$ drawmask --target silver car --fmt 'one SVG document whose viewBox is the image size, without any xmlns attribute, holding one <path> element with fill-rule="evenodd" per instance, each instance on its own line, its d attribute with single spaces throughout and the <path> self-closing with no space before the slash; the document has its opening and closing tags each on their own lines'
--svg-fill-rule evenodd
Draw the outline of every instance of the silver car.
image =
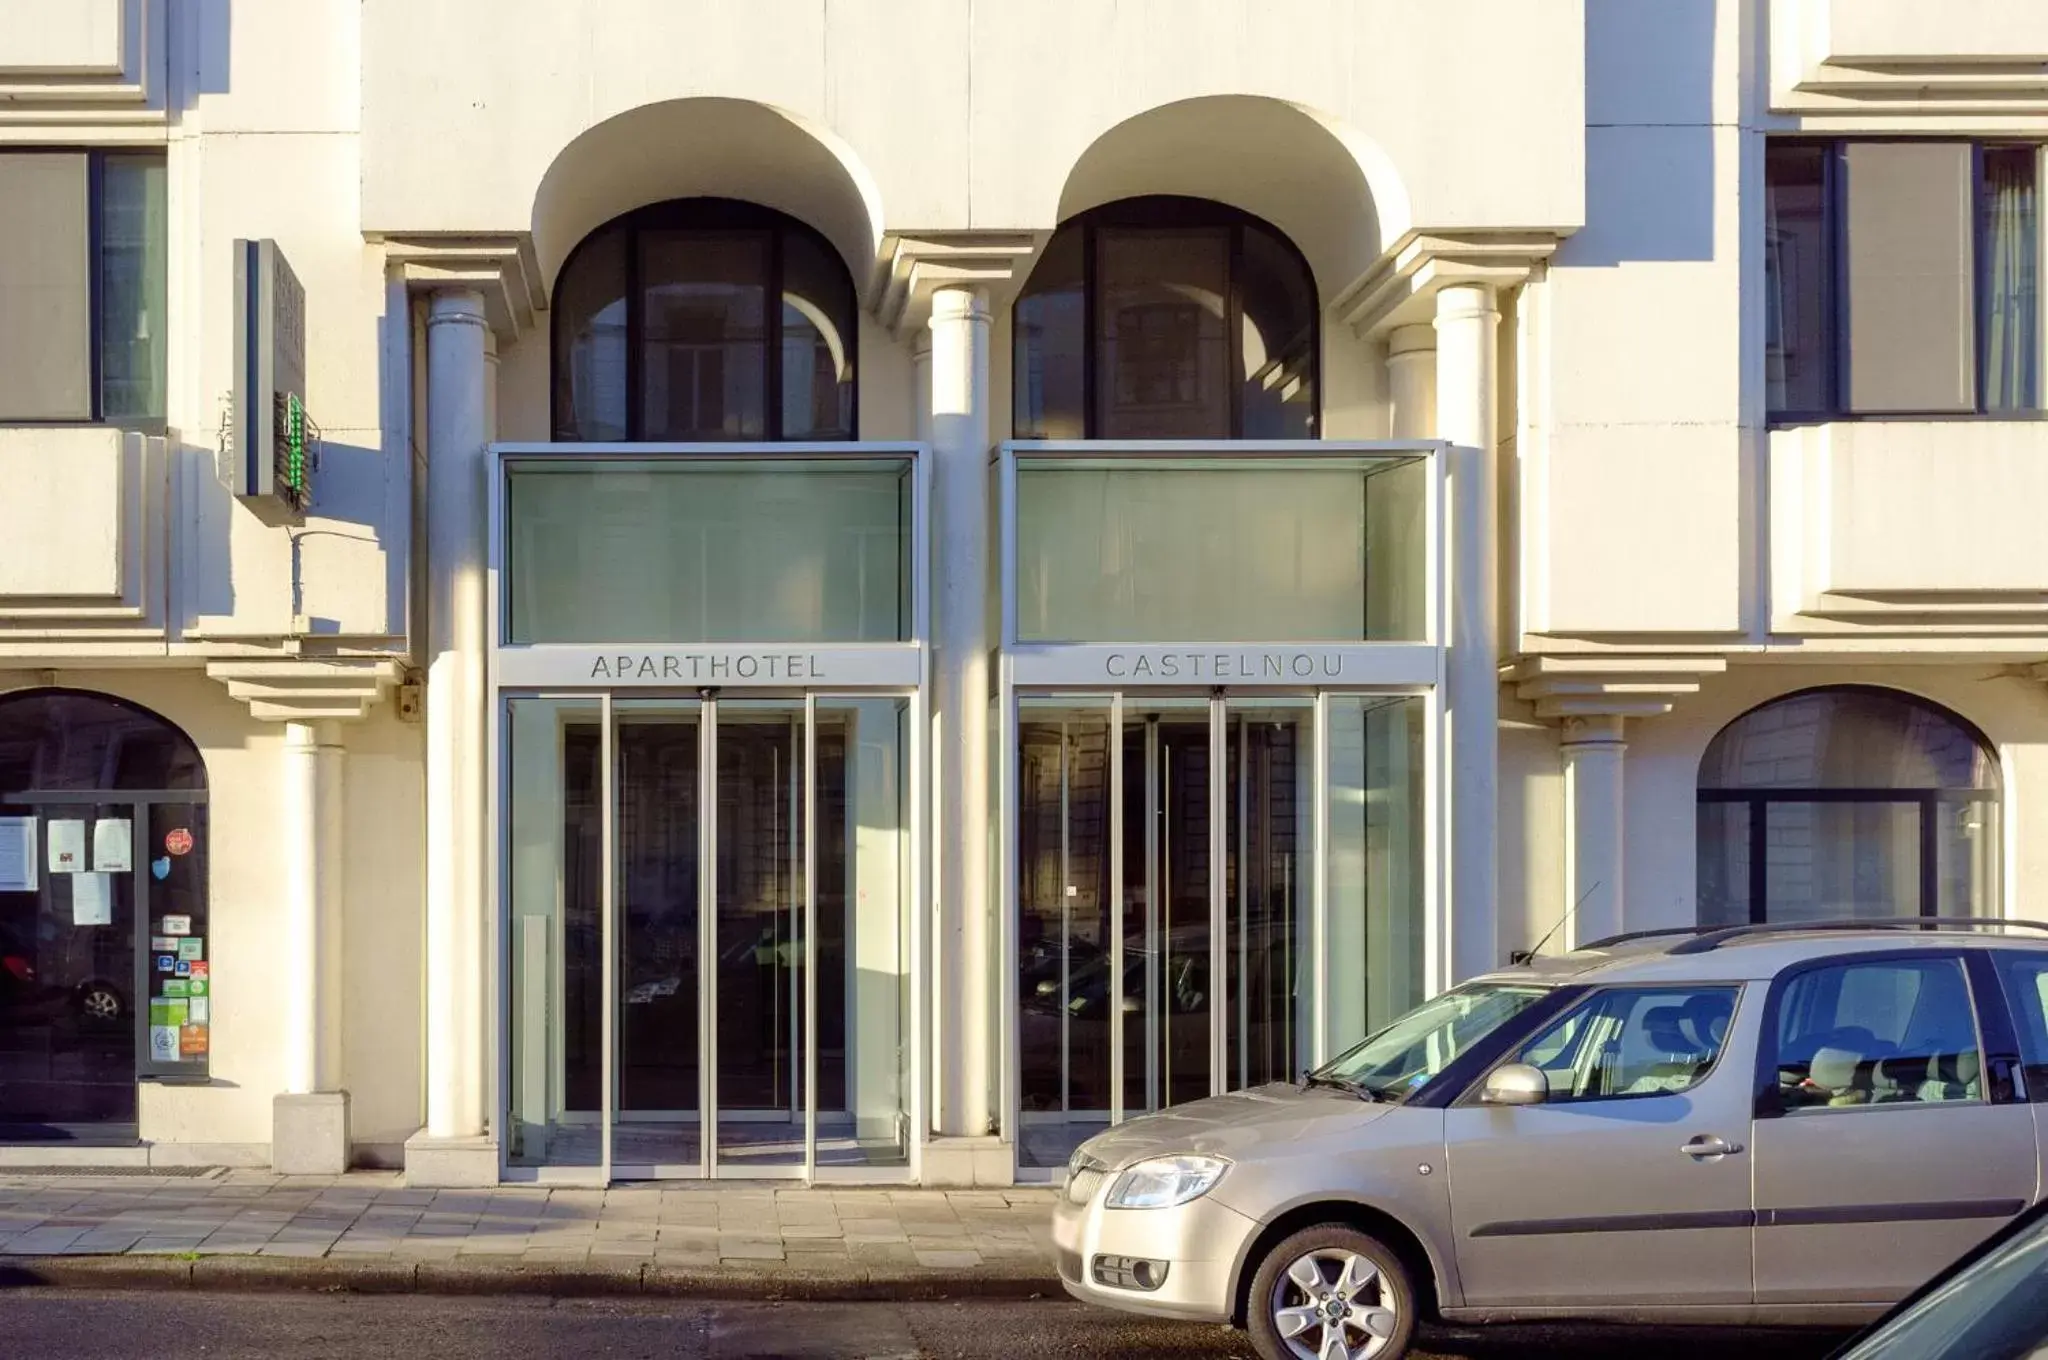
<svg viewBox="0 0 2048 1360">
<path fill-rule="evenodd" d="M 1468 1323 L 1564 1318 L 1666 1323 L 1855 1323 L 1875 1316 L 2041 1197 L 2048 1090 L 2048 925 L 1932 918 L 1897 922 L 1833 922 L 1628 935 L 1484 976 L 1431 1000 L 1302 1080 L 1198 1101 L 1118 1125 L 1085 1142 L 1072 1157 L 1053 1226 L 1060 1274 L 1073 1296 L 1119 1309 L 1243 1325 L 1265 1357 L 1401 1357 L 1424 1319 Z"/>
</svg>

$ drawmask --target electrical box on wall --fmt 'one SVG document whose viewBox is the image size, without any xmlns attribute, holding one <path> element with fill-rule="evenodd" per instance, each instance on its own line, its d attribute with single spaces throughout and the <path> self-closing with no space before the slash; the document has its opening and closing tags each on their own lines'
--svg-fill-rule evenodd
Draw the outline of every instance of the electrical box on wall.
<svg viewBox="0 0 2048 1360">
<path fill-rule="evenodd" d="M 284 521 L 302 520 L 312 500 L 312 479 L 317 459 L 317 429 L 309 418 L 305 401 L 306 339 L 304 290 L 274 240 L 235 240 L 234 245 L 234 354 L 232 418 L 233 457 L 229 460 L 235 493 L 267 520 Z"/>
</svg>

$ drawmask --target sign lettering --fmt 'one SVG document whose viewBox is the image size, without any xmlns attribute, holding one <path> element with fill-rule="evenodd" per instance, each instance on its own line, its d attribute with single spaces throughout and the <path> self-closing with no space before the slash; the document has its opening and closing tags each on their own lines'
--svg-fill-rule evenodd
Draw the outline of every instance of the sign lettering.
<svg viewBox="0 0 2048 1360">
<path fill-rule="evenodd" d="M 598 653 L 591 658 L 587 679 L 592 681 L 641 682 L 712 683 L 723 680 L 820 681 L 828 679 L 820 655 L 802 652 L 708 653 L 686 651 Z"/>
<path fill-rule="evenodd" d="M 1344 657 L 1341 652 L 1233 649 L 1222 651 L 1165 650 L 1111 651 L 1103 659 L 1103 672 L 1108 678 L 1161 681 L 1326 680 L 1343 678 Z"/>
</svg>

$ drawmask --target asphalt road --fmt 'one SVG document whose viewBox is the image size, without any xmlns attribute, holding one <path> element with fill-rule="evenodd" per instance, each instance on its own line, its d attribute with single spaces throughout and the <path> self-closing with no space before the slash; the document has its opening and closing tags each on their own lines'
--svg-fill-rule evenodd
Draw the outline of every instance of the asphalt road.
<svg viewBox="0 0 2048 1360">
<path fill-rule="evenodd" d="M 275 1294 L 126 1293 L 19 1289 L 0 1293 L 0 1355 L 15 1360 L 153 1360 L 200 1356 L 215 1360 L 271 1360 L 275 1357 L 400 1357 L 407 1360 L 521 1360 L 533 1357 L 632 1360 L 741 1357 L 802 1360 L 1016 1357 L 1251 1357 L 1241 1336 L 1223 1329 L 1125 1318 L 1067 1302 L 867 1304 L 721 1304 L 644 1300 L 572 1300 Z M 1664 1360 L 1721 1360 L 1732 1351 L 1748 1360 L 1821 1360 L 1834 1338 L 1740 1333 L 1645 1333 L 1547 1328 L 1429 1337 L 1428 1354 L 1441 1360 L 1616 1360 L 1634 1356 Z"/>
</svg>

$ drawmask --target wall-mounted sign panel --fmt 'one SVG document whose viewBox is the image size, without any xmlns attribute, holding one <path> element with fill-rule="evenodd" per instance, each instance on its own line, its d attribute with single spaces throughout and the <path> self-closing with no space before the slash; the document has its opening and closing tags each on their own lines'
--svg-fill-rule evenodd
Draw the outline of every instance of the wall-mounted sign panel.
<svg viewBox="0 0 2048 1360">
<path fill-rule="evenodd" d="M 847 688 L 914 688 L 922 682 L 922 656 L 918 645 L 693 644 L 684 646 L 644 647 L 627 646 L 583 647 L 549 645 L 505 648 L 496 653 L 497 685 L 510 688 L 786 688 L 790 689 Z"/>
<path fill-rule="evenodd" d="M 1017 647 L 1007 654 L 1015 684 L 1110 687 L 1163 686 L 1194 687 L 1423 687 L 1439 683 L 1439 651 L 1431 645 L 1416 643 L 1329 645 L 1227 645 L 1195 644 L 1078 644 Z"/>
<path fill-rule="evenodd" d="M 234 352 L 232 420 L 234 491 L 261 512 L 286 517 L 303 517 L 311 501 L 315 437 L 305 402 L 306 340 L 304 290 L 274 240 L 235 240 Z"/>
</svg>

